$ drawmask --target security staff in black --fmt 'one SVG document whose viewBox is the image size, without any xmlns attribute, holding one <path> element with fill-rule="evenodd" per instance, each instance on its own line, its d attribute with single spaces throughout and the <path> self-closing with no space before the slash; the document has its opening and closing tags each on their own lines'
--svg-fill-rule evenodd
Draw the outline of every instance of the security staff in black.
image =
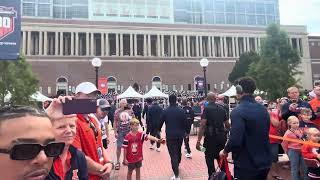
<svg viewBox="0 0 320 180">
<path fill-rule="evenodd" d="M 209 178 L 215 170 L 214 165 L 214 159 L 220 160 L 219 156 L 219 152 L 223 149 L 226 142 L 225 126 L 228 126 L 228 120 L 227 113 L 222 106 L 215 103 L 216 99 L 216 95 L 213 93 L 208 93 L 207 100 L 209 103 L 204 109 L 201 119 L 200 126 L 196 148 L 200 151 L 200 144 L 203 134 L 205 137 L 203 146 L 206 148 L 205 153 L 205 157 L 208 170 L 208 174 Z"/>
<path fill-rule="evenodd" d="M 186 130 L 186 134 L 184 138 L 184 141 L 186 153 L 185 157 L 190 158 L 192 157 L 191 152 L 191 150 L 189 144 L 189 137 L 191 129 L 191 127 L 194 121 L 194 112 L 192 108 L 193 107 L 188 106 L 188 102 L 186 98 L 183 99 L 181 104 L 184 111 L 187 117 Z"/>
</svg>

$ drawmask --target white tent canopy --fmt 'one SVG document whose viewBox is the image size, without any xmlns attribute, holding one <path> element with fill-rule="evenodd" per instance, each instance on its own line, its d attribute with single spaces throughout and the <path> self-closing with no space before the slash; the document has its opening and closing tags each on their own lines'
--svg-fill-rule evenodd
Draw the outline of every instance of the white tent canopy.
<svg viewBox="0 0 320 180">
<path fill-rule="evenodd" d="M 31 97 L 31 98 L 37 101 L 41 102 L 48 101 L 53 101 L 51 100 L 53 99 L 49 98 L 38 91 L 37 91 L 29 97 Z M 10 100 L 12 96 L 13 95 L 9 92 L 8 92 L 4 99 L 5 102 L 10 102 Z"/>
<path fill-rule="evenodd" d="M 237 95 L 236 91 L 236 87 L 234 85 L 232 86 L 225 92 L 219 95 L 221 95 L 231 97 L 232 96 L 236 96 Z"/>
<path fill-rule="evenodd" d="M 130 86 L 129 86 L 127 90 L 121 94 L 117 96 L 117 99 L 132 98 L 142 98 L 143 96 L 137 92 Z"/>
<path fill-rule="evenodd" d="M 31 97 L 31 98 L 37 101 L 41 102 L 48 101 L 53 101 L 51 100 L 53 99 L 49 98 L 38 91 L 29 97 Z"/>
<path fill-rule="evenodd" d="M 143 95 L 143 98 L 158 98 L 156 97 L 164 98 L 168 98 L 169 96 L 167 94 L 163 93 L 155 86 L 153 86 L 151 90 L 147 93 Z"/>
</svg>

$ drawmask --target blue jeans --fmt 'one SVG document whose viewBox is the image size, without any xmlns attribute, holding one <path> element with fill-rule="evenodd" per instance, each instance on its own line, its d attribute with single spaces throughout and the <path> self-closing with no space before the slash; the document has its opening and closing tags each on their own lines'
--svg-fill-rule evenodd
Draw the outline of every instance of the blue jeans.
<svg viewBox="0 0 320 180">
<path fill-rule="evenodd" d="M 308 170 L 304 162 L 304 160 L 302 156 L 301 152 L 295 150 L 289 149 L 288 152 L 288 156 L 290 161 L 291 169 L 291 179 L 294 180 L 300 180 L 299 172 L 300 166 L 303 168 L 303 173 L 304 180 L 309 180 L 308 174 Z"/>
</svg>

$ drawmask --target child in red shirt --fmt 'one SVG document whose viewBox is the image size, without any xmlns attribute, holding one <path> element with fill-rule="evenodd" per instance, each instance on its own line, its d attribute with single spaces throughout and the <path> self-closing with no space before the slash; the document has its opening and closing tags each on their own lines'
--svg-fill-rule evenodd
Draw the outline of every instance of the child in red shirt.
<svg viewBox="0 0 320 180">
<path fill-rule="evenodd" d="M 319 147 L 315 147 L 311 145 L 304 144 L 302 147 L 301 151 L 304 158 L 307 158 L 306 162 L 308 162 L 308 175 L 310 178 L 311 179 L 319 179 L 320 177 L 320 162 L 319 164 L 320 154 Z M 314 128 L 309 128 L 307 131 L 308 142 L 317 143 L 319 143 L 320 139 L 320 132 L 318 129 Z"/>
<path fill-rule="evenodd" d="M 128 167 L 127 180 L 131 180 L 132 179 L 132 175 L 134 168 L 136 171 L 136 180 L 140 180 L 140 168 L 142 167 L 143 153 L 143 142 L 149 140 L 164 143 L 164 140 L 160 139 L 157 138 L 139 131 L 139 120 L 135 118 L 134 117 L 131 121 L 130 119 L 130 125 L 131 131 L 125 136 L 123 144 L 124 152 L 124 154 L 128 162 Z"/>
</svg>

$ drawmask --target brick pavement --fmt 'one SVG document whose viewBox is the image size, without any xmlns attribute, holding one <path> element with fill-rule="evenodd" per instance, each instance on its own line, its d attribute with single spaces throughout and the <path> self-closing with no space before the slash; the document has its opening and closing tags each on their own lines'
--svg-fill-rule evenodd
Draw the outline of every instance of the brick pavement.
<svg viewBox="0 0 320 180">
<path fill-rule="evenodd" d="M 161 145 L 161 152 L 149 149 L 150 144 L 149 140 L 144 143 L 144 150 L 143 148 L 144 157 L 143 164 L 141 170 L 141 180 L 169 180 L 173 176 L 173 172 L 171 168 L 170 157 L 166 145 Z M 207 180 L 207 169 L 204 156 L 205 154 L 195 149 L 197 138 L 194 134 L 193 136 L 190 136 L 190 145 L 192 153 L 192 159 L 187 159 L 184 155 L 184 145 L 182 145 L 182 158 L 180 166 L 180 176 L 182 180 Z M 111 180 L 126 180 L 127 166 L 121 165 L 120 170 L 112 172 L 111 176 Z M 114 134 L 111 130 L 110 135 L 111 141 L 107 150 L 107 151 L 111 158 L 115 163 L 116 160 L 116 154 L 115 152 L 116 148 L 116 144 L 114 141 Z M 290 180 L 290 173 L 288 169 L 278 169 L 280 176 L 286 180 Z M 230 168 L 232 175 L 233 173 L 233 165 L 229 164 Z M 272 180 L 273 179 L 271 175 L 273 173 L 269 173 L 268 180 Z M 283 161 L 285 161 L 288 159 L 284 156 Z M 133 179 L 135 179 L 135 171 L 133 174 Z M 165 137 L 164 135 L 161 137 Z M 120 159 L 122 160 L 122 156 Z"/>
</svg>

